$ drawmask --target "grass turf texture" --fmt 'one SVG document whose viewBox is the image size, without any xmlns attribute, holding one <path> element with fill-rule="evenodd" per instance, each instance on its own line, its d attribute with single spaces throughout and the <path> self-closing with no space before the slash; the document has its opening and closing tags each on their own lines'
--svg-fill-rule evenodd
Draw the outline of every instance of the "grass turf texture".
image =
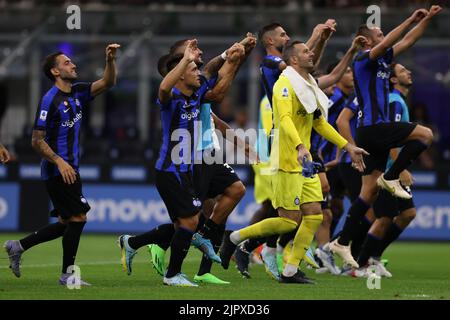
<svg viewBox="0 0 450 320">
<path fill-rule="evenodd" d="M 76 263 L 80 266 L 83 279 L 89 282 L 94 286 L 72 291 L 63 286 L 58 285 L 62 258 L 61 239 L 52 241 L 33 248 L 23 255 L 22 278 L 16 278 L 9 269 L 6 251 L 0 253 L 0 299 L 165 299 L 194 299 L 199 300 L 216 299 L 221 300 L 234 299 L 265 300 L 307 299 L 450 299 L 450 243 L 424 243 L 406 242 L 393 244 L 386 252 L 384 257 L 389 259 L 388 269 L 393 273 L 393 279 L 381 279 L 381 290 L 368 290 L 365 279 L 331 276 L 330 274 L 316 275 L 313 270 L 302 268 L 311 277 L 317 280 L 317 285 L 280 284 L 269 278 L 260 264 L 250 267 L 251 279 L 243 279 L 238 273 L 232 261 L 229 270 L 223 270 L 221 266 L 214 264 L 213 273 L 224 280 L 230 281 L 231 285 L 202 285 L 198 288 L 189 288 L 167 287 L 162 284 L 162 278 L 153 270 L 146 246 L 140 249 L 134 260 L 132 276 L 128 276 L 123 272 L 120 263 L 120 251 L 116 244 L 116 236 L 87 234 L 82 237 Z M 201 254 L 192 246 L 182 270 L 192 279 L 198 270 Z M 0 233 L 1 244 L 8 239 L 20 239 L 22 234 Z M 166 264 L 169 257 L 167 253 Z"/>
</svg>

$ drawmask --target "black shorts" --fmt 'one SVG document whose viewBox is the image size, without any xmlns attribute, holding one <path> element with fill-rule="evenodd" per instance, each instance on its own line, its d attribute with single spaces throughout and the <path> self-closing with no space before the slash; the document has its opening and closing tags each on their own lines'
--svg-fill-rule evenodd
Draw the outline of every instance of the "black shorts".
<svg viewBox="0 0 450 320">
<path fill-rule="evenodd" d="M 157 190 L 165 204 L 170 218 L 172 222 L 176 222 L 178 218 L 188 218 L 197 214 L 201 208 L 201 202 L 193 182 L 193 172 L 169 172 L 156 170 L 155 179 L 155 183 Z"/>
<path fill-rule="evenodd" d="M 79 174 L 77 174 L 75 184 L 68 184 L 64 182 L 62 176 L 58 175 L 47 180 L 45 182 L 47 190 L 54 208 L 49 215 L 55 217 L 60 217 L 65 220 L 73 216 L 77 216 L 81 214 L 85 214 L 91 209 L 86 199 L 82 193 L 82 183 Z"/>
<path fill-rule="evenodd" d="M 328 183 L 329 181 L 330 188 L 330 192 L 331 198 L 343 198 L 346 189 L 344 184 L 339 173 L 339 171 L 338 166 L 336 166 L 326 172 Z"/>
<path fill-rule="evenodd" d="M 392 122 L 388 123 L 382 123 L 370 126 L 361 127 L 357 128 L 356 137 L 356 142 L 358 146 L 366 150 L 370 155 L 364 157 L 366 168 L 364 175 L 370 174 L 375 170 L 383 172 L 385 171 L 390 150 L 404 145 L 406 139 L 411 133 L 417 125 L 412 123 L 404 122 Z"/>
<path fill-rule="evenodd" d="M 415 206 L 413 199 L 401 199 L 394 196 L 386 190 L 380 190 L 377 198 L 373 206 L 374 212 L 376 218 L 380 218 L 384 217 L 393 218 L 397 216 L 402 212 L 409 209 L 414 208 Z"/>
<path fill-rule="evenodd" d="M 206 199 L 213 198 L 224 193 L 225 189 L 232 185 L 234 183 L 241 180 L 239 178 L 231 166 L 226 163 L 222 164 L 212 163 L 214 164 L 207 164 L 204 163 L 200 164 L 194 164 L 194 175 L 196 190 L 198 190 L 200 200 L 203 201 Z"/>
<path fill-rule="evenodd" d="M 321 164 L 321 168 L 318 171 L 318 173 L 325 172 L 325 167 L 322 159 L 318 156 L 317 152 L 314 152 L 310 155 L 312 156 L 312 160 L 315 162 L 317 162 Z"/>
<path fill-rule="evenodd" d="M 361 174 L 355 169 L 351 166 L 351 163 L 345 163 L 341 162 L 338 166 L 339 173 L 343 184 L 348 193 L 349 199 L 350 197 L 351 202 L 355 201 L 358 197 L 360 193 L 362 185 L 362 178 Z"/>
</svg>

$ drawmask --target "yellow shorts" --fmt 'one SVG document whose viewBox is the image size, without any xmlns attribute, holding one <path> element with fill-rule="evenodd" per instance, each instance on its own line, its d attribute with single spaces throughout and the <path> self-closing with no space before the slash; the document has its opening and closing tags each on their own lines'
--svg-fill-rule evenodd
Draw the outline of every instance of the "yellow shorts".
<svg viewBox="0 0 450 320">
<path fill-rule="evenodd" d="M 273 196 L 272 201 L 272 206 L 276 209 L 281 207 L 287 210 L 298 210 L 301 205 L 305 203 L 315 202 L 319 202 L 323 201 L 323 195 L 320 180 L 317 174 L 312 178 L 306 178 L 302 176 L 300 172 L 296 173 L 290 173 L 279 170 L 275 175 L 271 176 L 272 182 L 272 192 Z"/>
<path fill-rule="evenodd" d="M 257 203 L 262 203 L 267 200 L 271 200 L 272 196 L 271 179 L 271 175 L 261 175 L 261 169 L 269 170 L 270 167 L 269 163 L 260 163 L 256 165 L 252 165 L 254 172 L 255 177 L 254 178 L 254 198 Z"/>
</svg>

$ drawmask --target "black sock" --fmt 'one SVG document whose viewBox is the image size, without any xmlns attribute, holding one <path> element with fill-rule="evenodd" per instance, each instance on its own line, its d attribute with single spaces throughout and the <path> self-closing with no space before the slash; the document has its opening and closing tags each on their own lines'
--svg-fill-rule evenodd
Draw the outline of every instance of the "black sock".
<svg viewBox="0 0 450 320">
<path fill-rule="evenodd" d="M 243 247 L 243 248 L 246 252 L 250 253 L 261 245 L 265 243 L 267 238 L 263 237 L 259 238 L 251 238 L 244 242 Z"/>
<path fill-rule="evenodd" d="M 170 223 L 171 224 L 164 224 L 157 227 L 148 232 L 135 236 L 129 238 L 128 243 L 131 248 L 135 250 L 145 245 L 150 244 L 157 244 L 162 248 L 166 247 L 165 251 L 170 245 L 171 240 L 175 232 L 174 225 Z"/>
<path fill-rule="evenodd" d="M 360 222 L 357 229 L 356 229 L 351 242 L 351 253 L 355 260 L 356 259 L 357 259 L 360 253 L 363 244 L 369 231 L 372 224 L 367 218 L 368 217 L 363 217 Z"/>
<path fill-rule="evenodd" d="M 357 261 L 360 267 L 362 267 L 366 265 L 369 259 L 380 244 L 382 240 L 378 237 L 369 233 L 368 233 L 360 252 L 359 256 Z"/>
<path fill-rule="evenodd" d="M 219 225 L 218 228 L 217 233 L 210 239 L 214 248 L 214 250 L 216 253 L 219 251 L 222 241 L 225 230 L 225 225 Z M 204 254 L 203 254 L 198 273 L 196 273 L 200 276 L 211 272 L 212 264 L 213 262 Z"/>
<path fill-rule="evenodd" d="M 392 223 L 389 228 L 384 237 L 381 241 L 380 246 L 374 251 L 373 256 L 376 257 L 381 257 L 386 248 L 394 241 L 397 239 L 404 230 L 400 228 L 397 224 L 393 223 Z"/>
<path fill-rule="evenodd" d="M 278 234 L 274 234 L 276 235 L 268 236 L 266 239 L 266 246 L 270 248 L 276 248 L 277 244 L 277 241 L 279 236 Z"/>
<path fill-rule="evenodd" d="M 189 230 L 179 227 L 175 232 L 171 244 L 171 249 L 169 265 L 167 270 L 166 277 L 170 278 L 176 275 L 181 272 L 181 267 L 184 260 L 189 250 L 193 234 L 193 232 Z"/>
<path fill-rule="evenodd" d="M 347 246 L 352 239 L 356 229 L 358 229 L 358 225 L 359 225 L 362 218 L 370 207 L 367 203 L 365 203 L 359 196 L 352 204 L 348 212 L 344 226 L 338 241 L 339 244 Z"/>
<path fill-rule="evenodd" d="M 399 154 L 397 158 L 394 162 L 389 170 L 383 175 L 386 180 L 391 180 L 398 179 L 401 172 L 409 167 L 412 163 L 422 152 L 428 148 L 428 146 L 419 140 L 413 140 L 407 142 L 402 149 Z"/>
<path fill-rule="evenodd" d="M 67 273 L 67 267 L 74 265 L 79 243 L 80 239 L 84 226 L 87 222 L 69 222 L 65 231 L 62 239 L 63 253 L 63 260 L 62 273 Z"/>
<path fill-rule="evenodd" d="M 66 228 L 66 225 L 59 222 L 50 224 L 20 240 L 20 243 L 23 249 L 26 250 L 38 244 L 49 241 L 53 240 L 62 236 Z"/>
<path fill-rule="evenodd" d="M 199 234 L 201 234 L 204 238 L 211 239 L 215 236 L 214 235 L 218 233 L 219 225 L 210 219 L 207 219 L 202 228 L 199 230 Z"/>
<path fill-rule="evenodd" d="M 278 244 L 282 247 L 285 248 L 286 246 L 289 242 L 290 241 L 294 239 L 298 229 L 297 227 L 295 230 L 288 233 L 282 234 L 279 238 Z"/>
</svg>

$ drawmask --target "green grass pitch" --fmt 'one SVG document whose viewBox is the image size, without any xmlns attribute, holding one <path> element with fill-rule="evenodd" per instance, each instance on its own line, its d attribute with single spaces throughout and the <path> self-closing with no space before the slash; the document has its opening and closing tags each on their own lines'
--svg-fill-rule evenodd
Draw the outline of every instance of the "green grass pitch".
<svg viewBox="0 0 450 320">
<path fill-rule="evenodd" d="M 0 253 L 0 299 L 152 299 L 176 300 L 190 299 L 203 300 L 212 299 L 225 300 L 229 299 L 248 300 L 266 299 L 270 300 L 307 299 L 450 299 L 450 243 L 433 243 L 401 242 L 393 244 L 387 251 L 384 258 L 389 258 L 388 269 L 394 274 L 393 279 L 381 279 L 381 289 L 368 290 L 365 279 L 358 279 L 325 275 L 316 275 L 312 269 L 305 272 L 317 281 L 317 285 L 292 285 L 280 284 L 269 278 L 261 265 L 252 266 L 250 270 L 253 279 L 242 279 L 236 270 L 232 261 L 229 270 L 224 270 L 218 265 L 213 266 L 213 273 L 232 284 L 226 286 L 202 285 L 198 288 L 180 288 L 163 286 L 161 277 L 157 275 L 149 262 L 149 256 L 146 247 L 140 249 L 134 260 L 133 274 L 129 277 L 123 272 L 120 263 L 119 249 L 116 244 L 116 236 L 108 235 L 93 235 L 87 234 L 82 237 L 78 253 L 77 262 L 81 269 L 82 278 L 94 285 L 80 290 L 71 290 L 57 284 L 62 257 L 61 241 L 57 240 L 34 247 L 23 255 L 22 278 L 15 278 L 9 269 L 6 252 Z M 182 270 L 192 279 L 197 271 L 201 256 L 195 248 L 191 248 Z M 10 239 L 19 239 L 23 234 L 0 233 L 0 242 Z"/>
</svg>

